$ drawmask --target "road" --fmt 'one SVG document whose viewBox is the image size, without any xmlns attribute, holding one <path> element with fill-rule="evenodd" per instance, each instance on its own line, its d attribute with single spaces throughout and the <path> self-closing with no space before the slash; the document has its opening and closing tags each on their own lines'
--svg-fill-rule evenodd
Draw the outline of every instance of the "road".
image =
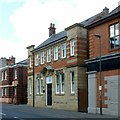
<svg viewBox="0 0 120 120">
<path fill-rule="evenodd" d="M 77 112 L 61 110 L 59 110 L 48 108 L 39 108 L 37 107 L 33 108 L 32 106 L 26 105 L 21 105 L 5 104 L 1 104 L 0 116 L 2 117 L 2 120 L 7 120 L 7 118 L 14 120 L 24 120 L 29 119 L 33 120 L 36 119 L 43 120 L 44 117 L 44 120 L 48 120 L 49 118 L 56 119 L 60 118 L 63 119 L 63 118 L 69 120 L 69 119 L 74 120 L 78 119 L 81 120 L 86 120 L 90 118 L 95 120 L 96 119 L 98 120 L 98 118 L 105 118 L 105 120 L 108 118 L 110 120 L 110 119 L 113 120 L 117 120 L 117 116 L 100 115 L 98 114 L 92 114 Z"/>
</svg>

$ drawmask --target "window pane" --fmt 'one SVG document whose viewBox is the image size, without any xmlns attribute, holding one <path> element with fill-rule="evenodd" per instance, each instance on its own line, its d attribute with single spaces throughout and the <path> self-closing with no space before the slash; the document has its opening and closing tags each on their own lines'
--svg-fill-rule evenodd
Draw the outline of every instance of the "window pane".
<svg viewBox="0 0 120 120">
<path fill-rule="evenodd" d="M 56 93 L 59 93 L 60 91 L 60 84 L 58 83 L 60 83 L 59 79 L 59 75 L 57 75 L 56 78 Z"/>
<path fill-rule="evenodd" d="M 74 40 L 73 38 L 70 42 L 70 55 L 74 55 Z"/>
<path fill-rule="evenodd" d="M 44 64 L 44 51 L 42 51 L 41 54 L 41 64 Z"/>
<path fill-rule="evenodd" d="M 119 24 L 116 24 L 115 27 L 115 36 L 116 36 L 120 34 L 119 31 Z"/>
<path fill-rule="evenodd" d="M 110 37 L 113 37 L 114 35 L 114 25 L 110 26 Z"/>
<path fill-rule="evenodd" d="M 118 36 L 119 37 L 115 37 L 115 46 L 118 47 L 120 46 L 120 37 Z"/>
<path fill-rule="evenodd" d="M 51 52 L 49 48 L 47 51 L 47 62 L 50 62 L 51 58 L 51 53 L 49 52 Z"/>
<path fill-rule="evenodd" d="M 35 65 L 38 65 L 38 53 L 36 53 L 35 56 Z"/>
<path fill-rule="evenodd" d="M 43 94 L 43 80 L 41 78 L 40 83 L 40 93 Z"/>
<path fill-rule="evenodd" d="M 64 74 L 61 74 L 61 93 L 64 93 Z"/>
<path fill-rule="evenodd" d="M 54 60 L 57 60 L 58 58 L 58 46 L 55 46 L 54 49 Z"/>
<path fill-rule="evenodd" d="M 114 48 L 115 45 L 114 38 L 110 38 L 110 44 L 111 48 Z"/>
<path fill-rule="evenodd" d="M 30 87 L 29 94 L 32 94 L 32 80 L 33 79 L 29 78 L 29 85 Z"/>
</svg>

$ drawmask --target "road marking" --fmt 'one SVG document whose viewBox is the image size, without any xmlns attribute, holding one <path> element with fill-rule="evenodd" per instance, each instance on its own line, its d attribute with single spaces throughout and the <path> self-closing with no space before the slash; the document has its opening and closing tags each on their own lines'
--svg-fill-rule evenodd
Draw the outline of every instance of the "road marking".
<svg viewBox="0 0 120 120">
<path fill-rule="evenodd" d="M 18 117 L 14 117 L 15 119 L 24 120 L 24 119 Z"/>
<path fill-rule="evenodd" d="M 2 115 L 6 116 L 6 114 L 2 113 L 0 113 Z"/>
</svg>

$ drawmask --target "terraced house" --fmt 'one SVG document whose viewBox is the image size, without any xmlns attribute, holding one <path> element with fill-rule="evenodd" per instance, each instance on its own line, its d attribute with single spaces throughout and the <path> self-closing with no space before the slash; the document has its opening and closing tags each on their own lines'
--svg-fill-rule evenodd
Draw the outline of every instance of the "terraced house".
<svg viewBox="0 0 120 120">
<path fill-rule="evenodd" d="M 53 108 L 70 110 L 79 111 L 87 111 L 87 87 L 86 70 L 86 66 L 84 60 L 87 59 L 87 33 L 86 29 L 84 29 L 82 24 L 78 23 L 75 24 L 70 26 L 63 31 L 56 34 L 55 31 L 56 30 L 55 25 L 51 23 L 49 29 L 49 38 L 42 43 L 38 47 L 34 48 L 34 45 L 27 47 L 28 51 L 28 59 L 29 63 L 28 72 L 28 104 L 35 106 L 44 107 L 49 107 Z"/>
<path fill-rule="evenodd" d="M 91 113 L 109 114 L 112 115 L 118 115 L 118 114 L 120 110 L 119 102 L 120 98 L 119 94 L 120 82 L 120 4 L 119 6 L 109 13 L 104 17 L 98 20 L 86 25 L 87 30 L 88 28 L 89 44 L 89 58 L 86 62 L 88 69 L 88 73 L 87 71 L 88 77 L 88 92 L 89 90 L 88 99 L 88 112 Z"/>
<path fill-rule="evenodd" d="M 17 63 L 15 63 L 15 58 L 13 57 L 8 58 L 10 59 L 2 58 L 0 60 L 1 65 L 0 70 L 0 92 L 1 90 L 0 102 L 6 103 L 21 104 L 26 104 L 27 102 L 27 60 L 21 61 Z"/>
</svg>

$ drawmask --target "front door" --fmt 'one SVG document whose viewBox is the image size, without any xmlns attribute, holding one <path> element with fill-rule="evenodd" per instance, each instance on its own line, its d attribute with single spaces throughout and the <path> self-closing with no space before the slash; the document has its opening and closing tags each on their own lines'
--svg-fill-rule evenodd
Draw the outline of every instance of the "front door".
<svg viewBox="0 0 120 120">
<path fill-rule="evenodd" d="M 47 84 L 47 105 L 52 105 L 52 84 Z"/>
<path fill-rule="evenodd" d="M 52 76 L 48 76 L 47 78 L 46 76 L 46 105 L 52 105 Z"/>
</svg>

